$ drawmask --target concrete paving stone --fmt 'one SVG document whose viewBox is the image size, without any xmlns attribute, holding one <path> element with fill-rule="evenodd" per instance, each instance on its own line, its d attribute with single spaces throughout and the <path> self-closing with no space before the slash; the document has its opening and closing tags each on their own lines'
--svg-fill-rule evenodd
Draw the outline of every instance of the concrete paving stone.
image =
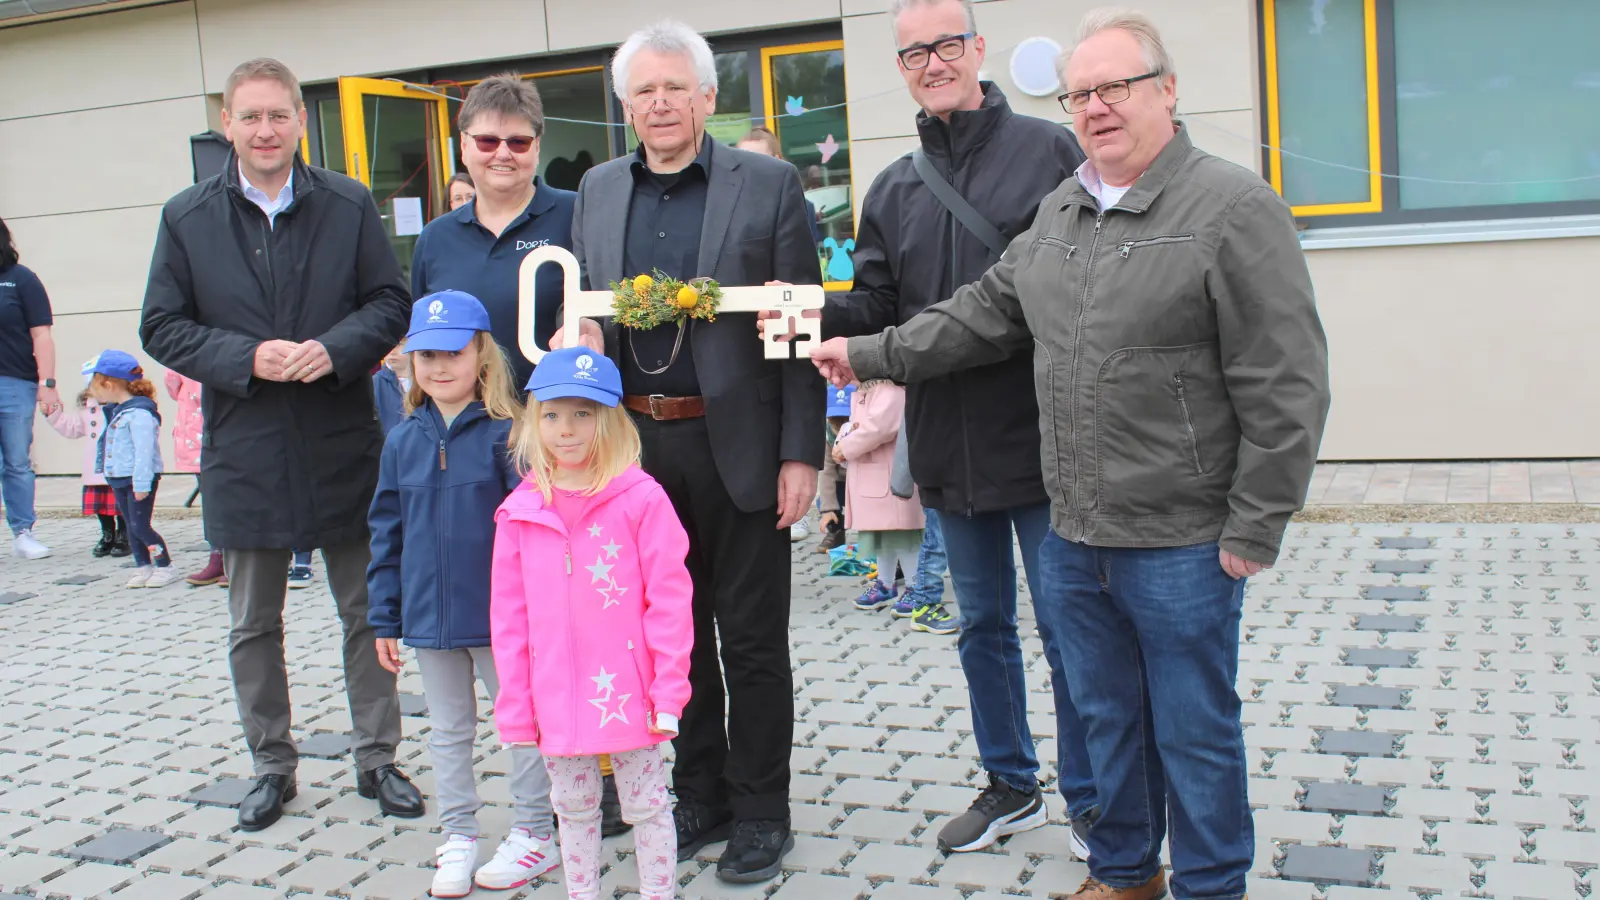
<svg viewBox="0 0 1600 900">
<path fill-rule="evenodd" d="M 1538 830 L 1535 834 L 1536 847 L 1535 856 L 1549 863 L 1560 863 L 1566 865 L 1580 865 L 1590 867 L 1600 867 L 1600 834 L 1593 830 L 1578 831 L 1565 827 Z"/>
<path fill-rule="evenodd" d="M 714 866 L 708 866 L 688 884 L 680 887 L 678 892 L 685 898 L 701 898 L 705 900 L 751 900 L 770 896 L 773 889 L 770 884 L 734 885 L 723 882 L 716 878 Z M 826 898 L 830 900 L 849 900 L 850 894 L 836 895 L 830 892 L 810 894 L 796 893 L 791 900 L 808 900 L 812 898 Z M 830 885 L 829 890 L 838 888 Z"/>
<path fill-rule="evenodd" d="M 1324 813 L 1277 810 L 1259 810 L 1254 813 L 1255 830 L 1259 834 L 1277 841 L 1295 841 L 1307 844 L 1316 844 L 1329 840 L 1329 833 L 1333 820 L 1332 816 Z"/>
<path fill-rule="evenodd" d="M 1337 706 L 1344 706 L 1360 708 L 1382 708 L 1397 709 L 1406 707 L 1404 693 L 1401 689 L 1377 687 L 1368 685 L 1336 685 L 1334 689 L 1331 704 Z"/>
<path fill-rule="evenodd" d="M 1364 757 L 1357 760 L 1354 771 L 1349 774 L 1350 779 L 1366 784 L 1396 787 L 1404 785 L 1427 783 L 1431 773 L 1431 764 L 1426 759 L 1394 759 L 1375 757 Z"/>
<path fill-rule="evenodd" d="M 349 892 L 352 900 L 418 900 L 429 897 L 433 869 L 407 866 L 389 866 L 363 881 Z"/>
<path fill-rule="evenodd" d="M 815 804 L 806 804 L 792 803 L 791 808 L 791 827 L 796 831 L 830 835 L 834 833 L 834 821 L 844 815 L 845 811 L 842 806 L 827 803 Z"/>
<path fill-rule="evenodd" d="M 1461 856 L 1430 855 L 1401 851 L 1385 855 L 1382 861 L 1383 871 L 1381 880 L 1395 892 L 1430 893 L 1454 897 L 1474 890 L 1470 877 L 1473 871 L 1473 864 Z"/>
<path fill-rule="evenodd" d="M 1467 821 L 1475 816 L 1475 795 L 1464 790 L 1427 788 L 1415 786 L 1405 786 L 1395 789 L 1395 805 L 1392 812 L 1397 815 L 1436 820 Z"/>
<path fill-rule="evenodd" d="M 833 749 L 876 749 L 878 741 L 886 736 L 883 729 L 864 726 L 838 725 L 826 725 L 808 743 L 813 746 L 818 746 Z"/>
<path fill-rule="evenodd" d="M 1487 879 L 1483 890 L 1506 900 L 1548 900 L 1548 898 L 1582 896 L 1590 881 L 1569 867 L 1498 861 L 1483 866 Z"/>
<path fill-rule="evenodd" d="M 869 809 L 859 809 L 852 812 L 835 830 L 836 834 L 866 840 L 895 841 L 911 837 L 913 830 L 926 823 L 921 813 L 916 813 Z"/>
<path fill-rule="evenodd" d="M 266 900 L 281 900 L 285 895 L 281 892 L 270 888 L 258 887 L 237 883 L 225 883 L 202 895 L 209 900 Z"/>
<path fill-rule="evenodd" d="M 911 793 L 910 785 L 902 781 L 858 778 L 848 778 L 837 784 L 830 797 L 833 802 L 849 805 L 856 804 L 879 807 L 897 807 L 902 805 L 903 798 Z"/>
<path fill-rule="evenodd" d="M 876 712 L 876 707 L 857 702 L 826 701 L 814 705 L 806 715 L 807 721 L 818 724 L 831 724 L 856 725 L 866 721 L 871 713 Z"/>
<path fill-rule="evenodd" d="M 167 823 L 192 810 L 193 805 L 166 800 L 144 798 L 133 800 L 120 808 L 108 813 L 105 818 L 108 822 L 136 829 L 159 829 Z"/>
<path fill-rule="evenodd" d="M 127 790 L 134 795 L 151 797 L 163 800 L 177 800 L 186 797 L 211 781 L 206 776 L 193 773 L 177 771 L 163 771 L 150 774 Z"/>
<path fill-rule="evenodd" d="M 1388 794 L 1383 788 L 1371 785 L 1316 782 L 1308 785 L 1307 793 L 1301 807 L 1306 811 L 1361 815 L 1379 815 L 1384 813 Z"/>
<path fill-rule="evenodd" d="M 898 753 L 931 754 L 935 755 L 948 753 L 956 741 L 954 736 L 940 732 L 911 729 L 893 730 L 881 748 L 887 752 Z"/>
<path fill-rule="evenodd" d="M 875 778 L 887 777 L 892 769 L 902 761 L 898 754 L 876 753 L 850 750 L 836 753 L 819 768 L 821 772 L 842 775 L 854 775 Z"/>
<path fill-rule="evenodd" d="M 945 710 L 914 706 L 889 706 L 881 709 L 873 719 L 874 727 L 914 729 L 934 729 L 945 715 Z"/>
<path fill-rule="evenodd" d="M 363 858 L 388 865 L 415 865 L 433 860 L 438 847 L 444 843 L 442 836 L 425 830 L 409 830 L 398 832 L 386 838 L 378 846 L 356 854 Z"/>
<path fill-rule="evenodd" d="M 73 759 L 53 758 L 27 756 L 20 759 L 21 765 L 16 771 L 17 781 L 59 787 L 65 786 L 69 790 L 77 787 L 77 780 L 94 768 L 93 762 Z"/>
<path fill-rule="evenodd" d="M 1251 776 L 1248 780 L 1248 798 L 1253 807 L 1269 809 L 1299 809 L 1297 795 L 1301 789 L 1300 781 L 1289 778 L 1270 778 Z"/>
<path fill-rule="evenodd" d="M 1287 881 L 1275 878 L 1256 878 L 1250 884 L 1250 895 L 1258 900 L 1321 900 L 1327 896 L 1314 885 L 1306 882 Z"/>
<path fill-rule="evenodd" d="M 871 896 L 873 900 L 949 900 L 963 895 L 946 887 L 910 883 L 892 882 L 884 882 L 877 885 Z M 974 900 L 986 900 L 988 894 L 973 894 L 968 896 Z"/>
<path fill-rule="evenodd" d="M 1382 848 L 1388 851 L 1411 853 L 1423 847 L 1423 836 L 1426 830 L 1425 824 L 1419 819 L 1398 817 L 1354 815 L 1345 817 L 1341 824 L 1338 839 L 1344 845 L 1357 848 Z"/>
<path fill-rule="evenodd" d="M 161 873 L 152 873 L 145 875 L 112 895 L 119 900 L 194 900 L 209 887 L 208 881 L 200 878 L 187 877 Z"/>
<path fill-rule="evenodd" d="M 1328 781 L 1338 781 L 1344 778 L 1346 762 L 1343 757 L 1306 753 L 1282 752 L 1273 757 L 1270 770 L 1258 766 L 1253 773 L 1280 778 L 1296 778 L 1305 780 Z"/>
<path fill-rule="evenodd" d="M 1481 825 L 1453 821 L 1439 824 L 1437 828 L 1439 844 L 1453 854 L 1510 861 L 1521 855 L 1521 833 L 1510 825 Z"/>
<path fill-rule="evenodd" d="M 292 890 L 302 890 L 313 893 L 338 893 L 353 882 L 374 871 L 375 865 L 367 861 L 337 858 L 330 856 L 316 856 L 276 880 L 276 885 Z"/>
<path fill-rule="evenodd" d="M 973 759 L 921 756 L 906 760 L 896 774 L 896 779 L 911 782 L 929 782 L 950 785 L 968 785 L 978 767 Z M 975 795 L 978 788 L 971 788 Z"/>
<path fill-rule="evenodd" d="M 1068 856 L 1058 856 L 1039 860 L 1032 870 L 1025 888 L 1034 897 L 1064 898 L 1076 890 L 1090 875 L 1087 865 Z M 1001 896 L 1009 896 L 1011 891 L 996 891 L 992 893 L 996 900 Z M 972 897 L 989 897 L 988 893 Z"/>
<path fill-rule="evenodd" d="M 824 799 L 837 785 L 837 777 L 832 775 L 814 775 L 799 773 L 795 773 L 790 776 L 790 796 L 803 801 L 816 801 Z"/>
<path fill-rule="evenodd" d="M 211 873 L 216 876 L 240 881 L 249 884 L 256 884 L 274 881 L 305 858 L 300 853 L 261 847 L 247 847 L 210 868 Z"/>
<path fill-rule="evenodd" d="M 949 855 L 932 878 L 940 884 L 966 888 L 988 888 L 1001 890 L 1017 886 L 1030 861 L 1025 856 L 999 852 L 979 851 Z"/>
<path fill-rule="evenodd" d="M 378 827 L 345 823 L 335 823 L 318 829 L 309 837 L 296 842 L 296 847 L 305 852 L 326 854 L 341 858 L 355 854 L 364 856 L 380 842 L 394 835 L 391 831 Z"/>
<path fill-rule="evenodd" d="M 163 830 L 167 833 L 176 836 L 185 836 L 208 840 L 228 840 L 235 834 L 238 819 L 237 813 L 233 808 L 210 806 L 202 806 L 167 824 Z"/>
<path fill-rule="evenodd" d="M 75 864 L 64 858 L 13 850 L 5 856 L 5 866 L 0 866 L 0 888 L 17 891 L 36 888 L 40 884 L 56 876 Z"/>
<path fill-rule="evenodd" d="M 101 831 L 98 827 L 65 820 L 55 820 L 38 825 L 12 840 L 12 845 L 23 850 L 41 853 L 57 853 L 64 854 Z"/>
<path fill-rule="evenodd" d="M 1360 887 L 1373 884 L 1372 868 L 1377 857 L 1371 851 L 1334 847 L 1293 845 L 1286 848 L 1282 874 L 1285 879 Z"/>
<path fill-rule="evenodd" d="M 159 832 L 113 828 L 93 840 L 61 853 L 70 858 L 101 862 L 113 865 L 126 865 L 172 841 L 171 837 Z"/>
<path fill-rule="evenodd" d="M 1423 626 L 1423 621 L 1420 617 L 1407 615 L 1373 614 L 1358 615 L 1353 629 L 1360 631 L 1420 631 Z"/>
<path fill-rule="evenodd" d="M 255 786 L 254 780 L 239 778 L 224 778 L 190 794 L 186 799 L 187 802 L 203 805 L 236 808 Z"/>
<path fill-rule="evenodd" d="M 835 870 L 839 868 L 844 857 L 855 849 L 854 842 L 833 837 L 810 834 L 795 834 L 795 847 L 785 856 L 784 867 L 790 869 L 818 872 Z M 713 848 L 719 855 L 724 844 L 716 844 Z"/>
<path fill-rule="evenodd" d="M 1325 754 L 1365 757 L 1386 757 L 1395 755 L 1397 733 L 1387 732 L 1331 729 L 1319 732 L 1319 744 L 1318 751 Z"/>
<path fill-rule="evenodd" d="M 1558 797 L 1539 795 L 1527 795 L 1495 793 L 1488 796 L 1490 811 L 1487 818 L 1499 824 L 1517 826 L 1539 826 L 1542 833 L 1552 828 L 1559 828 L 1568 821 L 1569 804 Z"/>
<path fill-rule="evenodd" d="M 1373 648 L 1350 648 L 1346 654 L 1345 661 L 1349 666 L 1382 667 L 1409 667 L 1413 665 L 1413 654 L 1405 650 Z"/>
<path fill-rule="evenodd" d="M 790 900 L 812 900 L 816 898 L 826 897 L 832 900 L 854 900 L 867 897 L 873 888 L 865 879 L 812 873 L 796 873 L 785 880 L 783 884 L 769 896 Z"/>
<path fill-rule="evenodd" d="M 232 853 L 235 849 L 233 844 L 180 837 L 142 857 L 137 862 L 138 868 L 180 875 L 200 875 L 205 873 L 209 867 Z"/>
</svg>

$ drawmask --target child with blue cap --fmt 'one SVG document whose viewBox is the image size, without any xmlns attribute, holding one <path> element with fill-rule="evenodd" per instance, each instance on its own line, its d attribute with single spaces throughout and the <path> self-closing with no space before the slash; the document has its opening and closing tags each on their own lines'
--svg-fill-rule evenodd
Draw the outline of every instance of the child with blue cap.
<svg viewBox="0 0 1600 900">
<path fill-rule="evenodd" d="M 692 609 L 694 589 L 686 564 L 690 541 L 665 490 L 639 467 L 640 437 L 622 402 L 621 374 L 611 359 L 582 347 L 553 351 L 542 358 L 529 381 L 530 407 L 512 445 L 524 479 L 497 512 L 493 573 L 493 648 L 506 687 L 495 704 L 495 722 L 503 742 L 512 746 L 537 745 L 544 753 L 561 830 L 560 848 L 569 897 L 599 896 L 602 801 L 601 755 L 609 755 L 619 790 L 622 816 L 633 828 L 640 898 L 663 900 L 675 896 L 678 854 L 676 826 L 659 744 L 674 737 L 691 692 L 688 676 L 694 633 Z"/>
<path fill-rule="evenodd" d="M 125 585 L 130 588 L 160 588 L 179 580 L 163 538 L 154 530 L 151 521 L 162 468 L 159 440 L 161 418 L 154 399 L 155 389 L 134 357 L 120 350 L 107 349 L 93 362 L 90 392 L 99 405 L 115 407 L 103 435 L 97 466 L 114 493 L 118 510 L 126 525 L 137 570 Z"/>
<path fill-rule="evenodd" d="M 520 480 L 508 461 L 508 442 L 520 414 L 507 361 L 491 336 L 488 314 L 475 296 L 444 290 L 415 301 L 406 346 L 414 376 L 404 399 L 405 418 L 388 434 L 381 456 L 379 482 L 368 517 L 372 538 L 368 618 L 375 631 L 380 664 L 397 674 L 401 666 L 400 640 L 414 650 L 421 673 L 430 726 L 429 740 L 444 843 L 437 851 L 432 897 L 462 897 L 475 886 L 504 891 L 522 887 L 560 863 L 554 845 L 549 779 L 537 747 L 515 748 L 511 753 L 510 791 L 514 804 L 512 828 L 490 861 L 477 868 L 480 801 L 473 764 L 478 717 L 477 682 L 482 681 L 492 699 L 502 687 L 491 648 L 490 585 L 495 510 Z"/>
</svg>

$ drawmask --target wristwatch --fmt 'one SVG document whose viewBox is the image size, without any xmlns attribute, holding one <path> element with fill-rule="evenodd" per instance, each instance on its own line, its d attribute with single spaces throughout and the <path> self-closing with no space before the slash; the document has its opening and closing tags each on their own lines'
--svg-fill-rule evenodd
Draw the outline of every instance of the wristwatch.
<svg viewBox="0 0 1600 900">
<path fill-rule="evenodd" d="M 48 378 L 43 382 L 43 386 L 47 388 L 52 389 L 56 388 L 56 380 L 53 378 Z"/>
</svg>

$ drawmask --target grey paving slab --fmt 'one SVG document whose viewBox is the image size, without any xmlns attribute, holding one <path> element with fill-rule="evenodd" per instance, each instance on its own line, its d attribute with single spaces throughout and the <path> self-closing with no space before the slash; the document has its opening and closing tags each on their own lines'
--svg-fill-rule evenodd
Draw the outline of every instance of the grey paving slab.
<svg viewBox="0 0 1600 900">
<path fill-rule="evenodd" d="M 204 805 L 230 807 L 237 807 L 255 786 L 255 782 L 251 779 L 237 778 L 224 778 L 190 794 L 186 799 L 190 802 Z"/>
<path fill-rule="evenodd" d="M 1336 847 L 1293 845 L 1286 848 L 1282 874 L 1285 879 L 1323 884 L 1362 887 L 1368 886 L 1376 882 L 1373 870 L 1377 857 L 1373 851 Z"/>
<path fill-rule="evenodd" d="M 1399 735 L 1389 732 L 1360 731 L 1331 729 L 1320 733 L 1319 740 L 1319 750 L 1323 753 L 1353 756 L 1393 756 L 1396 751 L 1396 742 Z"/>
<path fill-rule="evenodd" d="M 171 842 L 171 837 L 158 832 L 134 830 L 115 828 L 87 843 L 79 845 L 63 854 L 69 858 L 96 861 L 114 865 L 125 865 Z"/>
<path fill-rule="evenodd" d="M 347 759 L 351 753 L 351 735 L 328 732 L 318 732 L 301 739 L 296 743 L 301 757 L 312 757 L 326 759 Z"/>
<path fill-rule="evenodd" d="M 1367 815 L 1380 815 L 1385 812 L 1388 805 L 1388 792 L 1379 786 L 1317 782 L 1309 784 L 1302 806 L 1307 811 Z"/>
<path fill-rule="evenodd" d="M 1378 540 L 1378 548 L 1388 550 L 1410 550 L 1427 549 L 1434 546 L 1434 539 L 1422 537 L 1385 537 Z"/>
<path fill-rule="evenodd" d="M 1411 667 L 1414 661 L 1414 654 L 1406 650 L 1379 648 L 1349 648 L 1345 654 L 1345 664 L 1352 666 L 1381 667 Z"/>
<path fill-rule="evenodd" d="M 1399 602 L 1422 601 L 1428 598 L 1428 591 L 1421 587 L 1411 586 L 1370 586 L 1362 589 L 1362 596 L 1367 599 L 1383 602 Z"/>
<path fill-rule="evenodd" d="M 1353 626 L 1354 630 L 1387 632 L 1392 631 L 1420 631 L 1423 626 L 1423 619 L 1417 616 L 1401 615 L 1371 614 L 1372 615 L 1358 615 Z"/>
<path fill-rule="evenodd" d="M 1405 691 L 1397 688 L 1378 687 L 1369 685 L 1334 685 L 1330 701 L 1333 705 L 1366 708 L 1376 708 L 1399 709 L 1405 705 Z"/>
<path fill-rule="evenodd" d="M 0 594 L 0 605 L 8 605 L 31 599 L 37 596 L 36 594 L 27 592 L 9 591 Z"/>
<path fill-rule="evenodd" d="M 1372 563 L 1370 571 L 1380 574 L 1420 574 L 1427 573 L 1433 565 L 1432 561 L 1420 560 L 1380 560 Z"/>
</svg>

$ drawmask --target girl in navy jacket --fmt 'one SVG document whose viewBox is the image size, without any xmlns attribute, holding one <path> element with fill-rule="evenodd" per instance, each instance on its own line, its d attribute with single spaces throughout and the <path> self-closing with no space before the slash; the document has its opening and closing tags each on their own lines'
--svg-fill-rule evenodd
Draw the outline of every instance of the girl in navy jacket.
<svg viewBox="0 0 1600 900">
<path fill-rule="evenodd" d="M 369 570 L 369 621 L 376 631 L 379 660 L 390 672 L 400 672 L 400 640 L 416 652 L 428 708 L 431 751 L 444 844 L 438 851 L 433 897 L 462 897 L 475 885 L 491 889 L 517 889 L 560 864 L 553 840 L 550 782 L 541 753 L 534 747 L 512 747 L 511 791 L 515 804 L 514 826 L 492 859 L 476 872 L 479 800 L 472 764 L 478 719 L 476 680 L 482 680 L 492 700 L 500 689 L 490 645 L 490 578 L 496 509 L 520 481 L 507 454 L 507 440 L 520 413 L 507 362 L 490 334 L 488 315 L 476 297 L 447 290 L 416 300 L 406 343 L 414 376 L 403 407 L 408 415 L 388 435 L 382 452 L 379 481 L 369 514 L 373 558 Z"/>
</svg>

